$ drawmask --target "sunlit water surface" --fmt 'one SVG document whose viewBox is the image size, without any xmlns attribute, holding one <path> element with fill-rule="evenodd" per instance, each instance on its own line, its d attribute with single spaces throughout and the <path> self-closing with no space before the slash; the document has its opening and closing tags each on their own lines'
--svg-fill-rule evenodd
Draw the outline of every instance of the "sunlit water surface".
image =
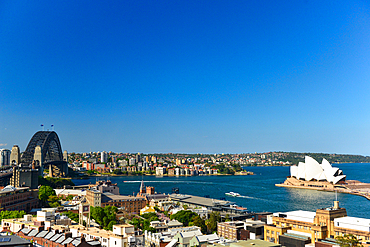
<svg viewBox="0 0 370 247">
<path fill-rule="evenodd" d="M 289 167 L 245 167 L 246 170 L 254 172 L 256 175 L 248 176 L 205 176 L 183 177 L 130 176 L 108 177 L 99 177 L 100 180 L 107 179 L 119 185 L 121 195 L 131 195 L 138 192 L 142 178 L 146 186 L 154 186 L 157 192 L 171 193 L 173 187 L 178 187 L 181 194 L 189 194 L 201 196 L 209 196 L 217 199 L 224 198 L 248 209 L 253 212 L 280 212 L 296 210 L 303 210 L 314 211 L 319 208 L 327 207 L 332 205 L 335 198 L 335 193 L 311 190 L 276 187 L 275 184 L 284 182 L 285 178 L 289 175 Z M 349 216 L 370 218 L 370 201 L 363 197 L 346 194 L 337 194 L 341 207 L 345 207 Z M 347 175 L 347 179 L 356 180 L 370 183 L 370 164 L 336 164 L 332 166 L 339 167 Z M 97 179 L 95 176 L 88 179 L 78 180 L 72 180 L 77 185 L 95 183 Z M 243 197 L 229 197 L 224 194 L 231 191 L 239 193 Z"/>
</svg>

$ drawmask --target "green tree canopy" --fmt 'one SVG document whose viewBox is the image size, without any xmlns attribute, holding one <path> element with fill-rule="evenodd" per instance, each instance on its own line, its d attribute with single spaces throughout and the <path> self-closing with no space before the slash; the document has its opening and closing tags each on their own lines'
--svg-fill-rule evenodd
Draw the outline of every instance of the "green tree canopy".
<svg viewBox="0 0 370 247">
<path fill-rule="evenodd" d="M 23 210 L 21 211 L 1 211 L 0 214 L 0 223 L 2 219 L 8 219 L 21 218 L 26 214 Z"/>
<path fill-rule="evenodd" d="M 91 218 L 92 218 L 100 225 L 105 229 L 107 230 L 111 230 L 113 229 L 113 225 L 117 223 L 116 218 L 116 214 L 118 210 L 116 207 L 112 206 L 107 206 L 103 208 L 101 207 L 91 207 Z"/>
<path fill-rule="evenodd" d="M 207 227 L 209 233 L 211 233 L 217 230 L 217 223 L 221 221 L 220 213 L 218 212 L 212 212 L 210 215 L 209 219 L 208 220 L 207 219 L 205 223 Z"/>
<path fill-rule="evenodd" d="M 192 218 L 198 215 L 196 213 L 189 210 L 184 210 L 177 212 L 177 213 L 170 216 L 170 219 L 173 220 L 173 219 L 178 220 L 178 221 L 183 223 L 185 225 L 183 226 L 188 226 L 191 221 L 192 223 Z"/>
<path fill-rule="evenodd" d="M 38 196 L 39 194 L 39 199 L 45 204 L 48 199 L 52 196 L 56 196 L 56 194 L 52 187 L 43 185 L 39 188 Z"/>
<path fill-rule="evenodd" d="M 346 234 L 343 236 L 337 236 L 336 239 L 337 243 L 342 247 L 349 247 L 358 246 L 362 246 L 362 245 L 358 239 L 352 234 Z"/>
</svg>

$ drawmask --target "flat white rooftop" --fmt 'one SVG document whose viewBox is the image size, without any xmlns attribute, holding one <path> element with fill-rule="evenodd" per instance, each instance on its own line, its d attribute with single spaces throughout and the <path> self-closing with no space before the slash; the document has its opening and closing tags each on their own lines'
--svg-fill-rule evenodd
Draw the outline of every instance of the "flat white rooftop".
<svg viewBox="0 0 370 247">
<path fill-rule="evenodd" d="M 347 217 L 343 217 L 334 219 L 334 226 L 337 227 L 346 228 L 355 230 L 366 231 L 370 232 L 370 219 L 353 217 L 345 216 Z"/>
<path fill-rule="evenodd" d="M 301 210 L 297 210 L 297 211 L 286 212 L 282 212 L 274 213 L 273 215 L 277 217 L 284 217 L 287 219 L 299 221 L 308 222 L 313 223 L 316 215 L 316 212 L 306 211 Z"/>
</svg>

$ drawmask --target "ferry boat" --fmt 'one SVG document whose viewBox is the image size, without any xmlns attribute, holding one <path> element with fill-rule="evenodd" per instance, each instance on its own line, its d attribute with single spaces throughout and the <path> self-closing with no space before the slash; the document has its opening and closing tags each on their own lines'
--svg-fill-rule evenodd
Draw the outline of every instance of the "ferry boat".
<svg viewBox="0 0 370 247">
<path fill-rule="evenodd" d="M 229 193 L 225 193 L 225 195 L 230 196 L 236 197 L 240 196 L 240 194 L 235 192 L 227 192 Z"/>
</svg>

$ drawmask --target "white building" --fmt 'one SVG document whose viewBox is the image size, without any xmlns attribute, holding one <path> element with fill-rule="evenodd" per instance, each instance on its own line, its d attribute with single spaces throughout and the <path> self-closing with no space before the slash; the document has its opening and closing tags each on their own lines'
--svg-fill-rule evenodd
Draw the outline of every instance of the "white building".
<svg viewBox="0 0 370 247">
<path fill-rule="evenodd" d="M 290 168 L 291 176 L 299 179 L 303 179 L 307 181 L 315 180 L 318 181 L 324 181 L 331 182 L 336 185 L 339 181 L 344 181 L 347 175 L 343 175 L 343 171 L 336 167 L 332 167 L 330 163 L 324 158 L 321 164 L 312 158 L 308 156 L 305 157 L 305 162 L 299 162 L 298 166 L 291 166 Z"/>
<path fill-rule="evenodd" d="M 156 167 L 156 176 L 163 176 L 165 172 L 165 168 L 163 167 Z"/>
<path fill-rule="evenodd" d="M 104 152 L 101 152 L 101 163 L 104 163 L 102 162 L 107 163 L 108 159 L 108 155 L 106 151 L 102 151 Z"/>
<path fill-rule="evenodd" d="M 353 217 L 345 216 L 347 217 L 343 217 L 334 219 L 334 226 L 337 227 L 348 229 L 357 230 L 359 231 L 370 232 L 370 219 Z"/>
</svg>

